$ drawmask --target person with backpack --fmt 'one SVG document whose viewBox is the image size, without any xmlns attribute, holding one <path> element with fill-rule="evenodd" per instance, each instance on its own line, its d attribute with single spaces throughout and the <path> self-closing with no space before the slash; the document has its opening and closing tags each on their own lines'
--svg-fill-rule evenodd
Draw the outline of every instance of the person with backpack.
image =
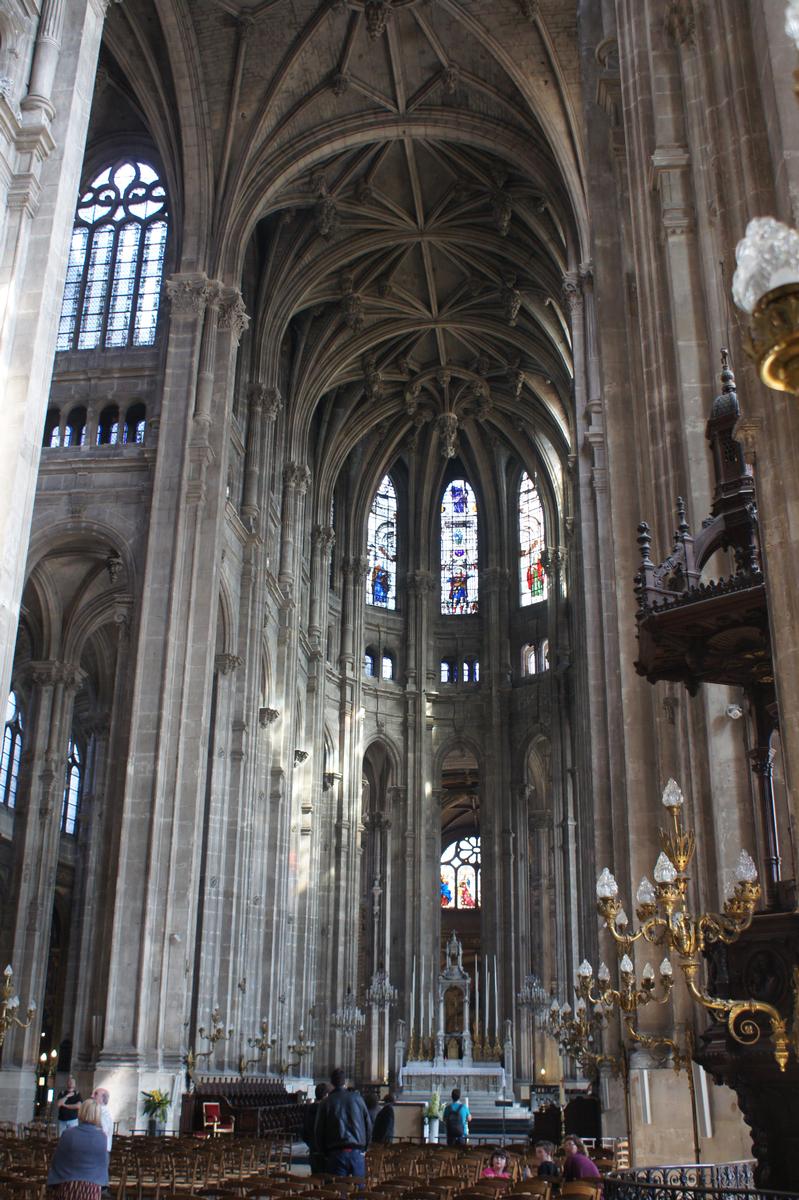
<svg viewBox="0 0 799 1200">
<path fill-rule="evenodd" d="M 448 1146 L 457 1145 L 465 1145 L 468 1137 L 468 1122 L 470 1118 L 470 1113 L 468 1107 L 460 1101 L 460 1091 L 457 1087 L 452 1089 L 451 1096 L 451 1101 L 444 1109 L 443 1116 Z"/>
</svg>

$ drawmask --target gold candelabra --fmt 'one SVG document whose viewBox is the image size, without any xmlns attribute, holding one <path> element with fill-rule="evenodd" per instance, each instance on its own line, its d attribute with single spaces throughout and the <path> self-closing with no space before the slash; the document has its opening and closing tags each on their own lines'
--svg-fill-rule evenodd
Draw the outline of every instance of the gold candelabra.
<svg viewBox="0 0 799 1200">
<path fill-rule="evenodd" d="M 218 1043 L 223 1040 L 229 1040 L 235 1031 L 231 1028 L 226 1031 L 222 1023 L 221 1012 L 218 1006 L 214 1006 L 211 1015 L 212 1028 L 209 1034 L 203 1025 L 198 1027 L 198 1036 L 209 1043 L 209 1049 L 202 1051 L 197 1051 L 193 1048 L 189 1049 L 186 1059 L 187 1074 L 192 1081 L 199 1060 L 203 1059 L 210 1060 Z"/>
<path fill-rule="evenodd" d="M 246 1055 L 242 1054 L 239 1061 L 239 1073 L 243 1076 L 250 1065 L 257 1065 L 266 1053 L 273 1048 L 277 1040 L 275 1036 L 269 1037 L 268 1032 L 268 1024 L 267 1020 L 261 1020 L 261 1037 L 248 1038 L 247 1043 L 251 1048 L 259 1050 L 257 1056 L 253 1058 L 247 1059 Z"/>
<path fill-rule="evenodd" d="M 608 868 L 604 868 L 597 882 L 597 907 L 618 949 L 628 955 L 633 944 L 641 939 L 676 953 L 690 996 L 716 1020 L 725 1022 L 730 1036 L 743 1045 L 755 1044 L 763 1034 L 760 1019 L 767 1023 L 769 1035 L 774 1043 L 774 1055 L 781 1071 L 786 1069 L 791 1044 L 784 1019 L 774 1005 L 752 1000 L 727 1000 L 710 995 L 701 984 L 702 954 L 713 943 L 732 944 L 751 923 L 755 907 L 761 893 L 754 862 L 745 850 L 741 851 L 736 870 L 736 884 L 732 895 L 725 900 L 722 913 L 692 914 L 687 907 L 688 872 L 695 850 L 694 832 L 683 825 L 681 815 L 683 796 L 675 781 L 670 778 L 661 797 L 670 817 L 671 828 L 658 830 L 661 852 L 654 870 L 654 886 L 645 876 L 638 887 L 636 914 L 641 925 L 633 932 L 618 896 L 618 884 Z M 795 1017 L 794 1032 L 799 1027 Z"/>
<path fill-rule="evenodd" d="M 595 1004 L 589 1013 L 587 1001 L 582 995 L 578 995 L 574 1009 L 567 1002 L 560 1006 L 557 999 L 553 999 L 549 1012 L 547 1031 L 558 1043 L 561 1053 L 576 1060 L 584 1074 L 590 1077 L 596 1075 L 603 1064 L 609 1066 L 615 1075 L 621 1071 L 621 1061 L 614 1056 L 603 1054 L 600 1048 L 601 1032 L 607 1023 L 600 1004 Z"/>
<path fill-rule="evenodd" d="M 306 1040 L 304 1028 L 300 1026 L 296 1040 L 287 1043 L 287 1050 L 290 1056 L 296 1056 L 296 1060 L 292 1062 L 289 1058 L 284 1062 L 280 1064 L 279 1070 L 280 1074 L 287 1074 L 289 1070 L 301 1065 L 303 1058 L 308 1057 L 313 1054 L 315 1047 L 315 1041 L 311 1040 Z"/>
<path fill-rule="evenodd" d="M 0 994 L 0 1047 L 2 1047 L 7 1033 L 12 1026 L 16 1026 L 21 1029 L 27 1029 L 31 1024 L 36 1012 L 36 1004 L 32 999 L 29 1003 L 26 1022 L 21 1020 L 16 1016 L 20 1002 L 18 995 L 14 994 L 13 969 L 9 963 L 3 973 L 3 982 Z"/>
</svg>

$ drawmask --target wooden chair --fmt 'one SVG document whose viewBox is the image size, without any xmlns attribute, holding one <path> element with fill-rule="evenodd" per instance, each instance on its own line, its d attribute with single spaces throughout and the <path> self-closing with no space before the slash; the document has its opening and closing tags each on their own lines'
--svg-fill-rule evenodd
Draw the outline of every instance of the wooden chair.
<svg viewBox="0 0 799 1200">
<path fill-rule="evenodd" d="M 566 1200 L 571 1197 L 574 1200 L 595 1200 L 602 1186 L 601 1178 L 594 1181 L 587 1179 L 583 1180 L 566 1182 L 561 1185 L 560 1192 L 560 1196 Z"/>
</svg>

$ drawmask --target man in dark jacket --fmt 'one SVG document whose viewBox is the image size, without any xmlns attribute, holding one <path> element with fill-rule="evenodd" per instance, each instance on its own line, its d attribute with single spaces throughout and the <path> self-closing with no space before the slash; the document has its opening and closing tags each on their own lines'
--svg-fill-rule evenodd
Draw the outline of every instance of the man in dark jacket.
<svg viewBox="0 0 799 1200">
<path fill-rule="evenodd" d="M 315 1126 L 320 1104 L 330 1090 L 328 1083 L 318 1083 L 315 1089 L 315 1102 L 306 1106 L 303 1114 L 302 1137 L 308 1146 L 311 1174 L 323 1173 L 324 1169 L 324 1156 L 318 1151 L 315 1138 Z"/>
<path fill-rule="evenodd" d="M 365 1103 L 360 1093 L 347 1091 L 344 1086 L 346 1077 L 344 1071 L 338 1068 L 331 1073 L 332 1090 L 320 1104 L 315 1125 L 315 1139 L 317 1152 L 324 1155 L 326 1171 L 332 1175 L 363 1177 L 365 1172 L 364 1153 L 369 1143 L 371 1134 L 371 1120 Z"/>
<path fill-rule="evenodd" d="M 395 1097 L 389 1093 L 384 1098 L 383 1105 L 375 1118 L 372 1133 L 372 1142 L 388 1144 L 393 1141 L 395 1117 L 394 1111 Z"/>
</svg>

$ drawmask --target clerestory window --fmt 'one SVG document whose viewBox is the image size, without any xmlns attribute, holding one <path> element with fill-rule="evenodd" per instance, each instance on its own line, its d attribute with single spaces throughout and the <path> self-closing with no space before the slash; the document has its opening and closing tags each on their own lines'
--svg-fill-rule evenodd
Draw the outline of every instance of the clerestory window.
<svg viewBox="0 0 799 1200">
<path fill-rule="evenodd" d="M 166 191 L 154 168 L 140 160 L 122 159 L 102 170 L 79 199 L 70 247 L 57 342 L 58 351 L 153 345 L 155 340 L 168 227 Z"/>
<path fill-rule="evenodd" d="M 82 783 L 83 771 L 80 750 L 73 736 L 69 742 L 68 748 L 64 791 L 62 803 L 61 824 L 62 832 L 72 836 L 76 835 Z"/>
<path fill-rule="evenodd" d="M 16 693 L 11 691 L 8 698 L 0 764 L 0 803 L 10 808 L 14 808 L 16 804 L 17 786 L 23 741 L 23 731 L 22 720 Z"/>
<path fill-rule="evenodd" d="M 543 567 L 542 556 L 546 546 L 543 508 L 535 481 L 526 472 L 522 475 L 519 491 L 519 547 L 520 569 L 520 601 L 522 606 L 528 606 L 546 599 L 546 577 Z"/>
<path fill-rule="evenodd" d="M 442 852 L 440 863 L 440 903 L 442 908 L 473 909 L 480 907 L 481 893 L 481 840 L 479 836 L 468 836 L 452 843 Z"/>
<path fill-rule="evenodd" d="M 478 523 L 476 498 L 470 485 L 466 480 L 460 479 L 447 484 L 441 502 L 441 612 L 448 615 L 464 615 L 476 613 L 478 608 Z"/>
<path fill-rule="evenodd" d="M 393 610 L 396 606 L 397 520 L 397 504 L 396 491 L 390 476 L 386 475 L 381 482 L 374 496 L 368 519 L 367 546 L 368 564 L 366 586 L 366 603 Z"/>
</svg>

